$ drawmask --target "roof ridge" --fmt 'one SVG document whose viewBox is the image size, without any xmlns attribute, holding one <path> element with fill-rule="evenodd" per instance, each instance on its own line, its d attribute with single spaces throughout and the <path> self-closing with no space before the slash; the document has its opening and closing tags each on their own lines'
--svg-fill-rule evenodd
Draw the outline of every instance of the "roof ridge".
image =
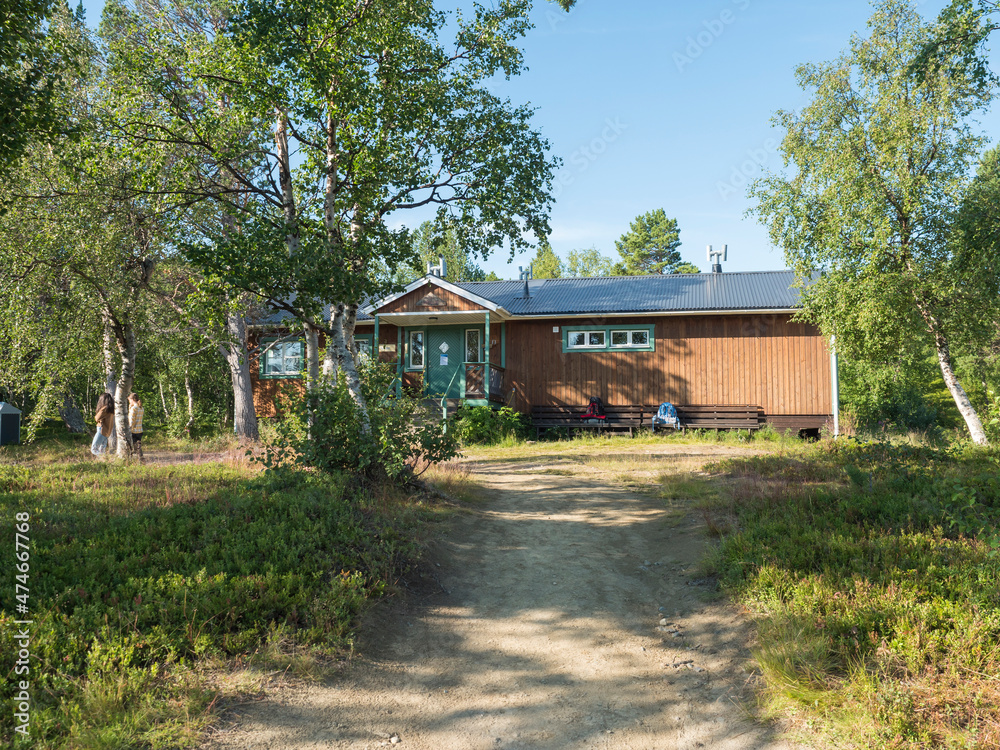
<svg viewBox="0 0 1000 750">
<path fill-rule="evenodd" d="M 622 275 L 580 276 L 567 276 L 539 279 L 534 278 L 530 281 L 557 281 L 611 279 L 618 280 L 627 279 L 676 278 L 714 278 L 722 276 L 738 276 L 794 273 L 793 269 L 783 269 L 744 271 L 729 271 L 718 274 L 711 272 L 689 273 L 657 274 Z M 490 281 L 473 281 L 451 282 L 459 285 L 470 285 L 508 283 L 521 283 L 521 279 L 501 279 Z"/>
</svg>

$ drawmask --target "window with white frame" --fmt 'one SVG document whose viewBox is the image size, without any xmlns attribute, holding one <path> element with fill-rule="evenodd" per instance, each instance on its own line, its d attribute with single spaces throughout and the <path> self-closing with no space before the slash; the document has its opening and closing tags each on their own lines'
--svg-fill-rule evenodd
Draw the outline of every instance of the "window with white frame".
<svg viewBox="0 0 1000 750">
<path fill-rule="evenodd" d="M 606 338 L 607 332 L 604 330 L 581 330 L 567 332 L 567 347 L 571 349 L 583 349 L 594 348 L 601 349 L 606 348 Z"/>
<path fill-rule="evenodd" d="M 424 365 L 424 331 L 411 331 L 409 334 L 409 344 L 408 348 L 409 358 L 409 369 L 423 369 Z"/>
<path fill-rule="evenodd" d="M 611 329 L 611 348 L 647 348 L 649 345 L 649 329 L 621 330 Z"/>
<path fill-rule="evenodd" d="M 650 352 L 655 350 L 654 333 L 655 327 L 651 325 L 632 325 L 628 327 L 610 325 L 599 327 L 592 325 L 563 327 L 562 349 L 564 353 L 577 352 L 621 351 L 628 350 L 636 352 Z"/>
<path fill-rule="evenodd" d="M 476 363 L 480 362 L 481 356 L 481 331 L 478 329 L 466 329 L 465 336 L 465 361 L 468 363 Z"/>
<path fill-rule="evenodd" d="M 304 345 L 302 341 L 277 341 L 263 342 L 263 351 L 260 364 L 261 377 L 267 378 L 288 377 L 298 377 L 303 367 L 303 353 Z"/>
</svg>

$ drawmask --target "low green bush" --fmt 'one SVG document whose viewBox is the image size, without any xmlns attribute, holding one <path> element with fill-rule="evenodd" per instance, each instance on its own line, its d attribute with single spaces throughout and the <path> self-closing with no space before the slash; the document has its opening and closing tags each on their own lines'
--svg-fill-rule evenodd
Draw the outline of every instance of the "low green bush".
<svg viewBox="0 0 1000 750">
<path fill-rule="evenodd" d="M 1000 745 L 1000 553 L 996 529 L 1000 523 L 1000 453 L 963 443 L 946 449 L 845 439 L 820 444 L 794 456 L 768 455 L 726 460 L 710 468 L 721 491 L 712 504 L 716 527 L 725 529 L 712 562 L 724 586 L 759 617 L 759 660 L 773 697 L 792 704 L 832 733 L 835 746 L 916 750 L 931 747 L 992 748 Z"/>
<path fill-rule="evenodd" d="M 367 405 L 371 432 L 364 434 L 358 407 L 351 396 L 343 376 L 335 380 L 321 379 L 306 393 L 285 396 L 281 404 L 282 419 L 274 422 L 269 428 L 261 461 L 269 470 L 288 465 L 314 468 L 327 473 L 352 472 L 374 479 L 402 480 L 411 475 L 416 467 L 449 460 L 458 454 L 458 443 L 454 431 L 448 430 L 435 415 L 426 413 L 421 400 L 404 394 L 396 396 L 394 387 L 396 375 L 393 367 L 379 363 L 366 363 L 361 367 L 362 389 Z"/>
<path fill-rule="evenodd" d="M 454 420 L 456 434 L 464 445 L 494 445 L 503 441 L 524 439 L 529 435 L 531 422 L 528 416 L 508 407 L 497 409 L 487 406 L 476 406 L 462 405 L 456 413 Z"/>
<path fill-rule="evenodd" d="M 159 467 L 79 460 L 30 468 L 0 464 L 0 519 L 11 536 L 17 514 L 27 514 L 30 543 L 29 589 L 31 714 L 32 748 L 119 747 L 140 748 L 196 746 L 203 713 L 212 697 L 196 674 L 200 664 L 253 654 L 275 639 L 332 653 L 350 645 L 354 624 L 367 599 L 381 594 L 415 554 L 408 525 L 378 511 L 376 502 L 343 475 L 285 470 L 257 475 L 218 465 Z M 17 680 L 14 620 L 22 619 L 9 596 L 0 612 L 0 694 L 12 697 Z M 0 714 L 0 741 L 6 746 L 15 740 L 12 710 Z M 15 566 L 7 565 L 0 576 L 5 591 L 15 591 Z"/>
</svg>

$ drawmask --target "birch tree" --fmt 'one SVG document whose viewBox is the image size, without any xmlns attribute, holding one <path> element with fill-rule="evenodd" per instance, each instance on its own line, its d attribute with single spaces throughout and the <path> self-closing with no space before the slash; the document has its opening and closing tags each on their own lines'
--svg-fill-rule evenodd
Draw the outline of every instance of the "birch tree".
<svg viewBox="0 0 1000 750">
<path fill-rule="evenodd" d="M 110 70 L 123 93 L 145 106 L 118 124 L 118 136 L 135 143 L 165 142 L 182 149 L 187 180 L 176 188 L 178 196 L 201 196 L 224 203 L 244 230 L 240 234 L 189 243 L 188 257 L 208 275 L 255 294 L 298 318 L 308 330 L 327 335 L 326 369 L 342 372 L 365 424 L 367 413 L 354 359 L 353 333 L 360 302 L 387 290 L 375 270 L 412 261 L 412 247 L 402 214 L 426 206 L 437 207 L 439 224 L 453 227 L 461 247 L 484 257 L 501 246 L 515 253 L 529 246 L 529 235 L 546 236 L 554 160 L 547 155 L 547 143 L 531 126 L 531 109 L 502 99 L 489 92 L 488 81 L 521 73 L 523 60 L 514 42 L 529 28 L 527 0 L 512 0 L 491 8 L 477 7 L 470 17 L 437 11 L 430 0 L 335 0 L 319 4 L 295 0 L 278 5 L 260 0 L 223 3 L 140 0 L 133 9 L 113 0 L 107 7 L 104 29 L 110 52 Z M 311 345 L 309 371 L 318 370 L 319 351 Z M 455 32 L 452 44 L 440 41 L 450 27 Z"/>
<path fill-rule="evenodd" d="M 854 37 L 846 53 L 830 63 L 802 65 L 797 71 L 798 83 L 814 97 L 801 112 L 779 111 L 773 121 L 786 132 L 781 146 L 787 174 L 766 174 L 750 188 L 757 205 L 751 210 L 768 226 L 772 241 L 783 249 L 804 288 L 804 316 L 816 322 L 827 335 L 835 335 L 839 352 L 848 358 L 889 361 L 903 345 L 933 346 L 943 378 L 975 443 L 988 442 L 978 414 L 956 374 L 953 349 L 957 320 L 984 314 L 974 303 L 1000 272 L 995 263 L 975 269 L 953 239 L 975 163 L 986 141 L 972 129 L 970 117 L 988 102 L 989 93 L 964 60 L 938 60 L 941 64 L 917 76 L 911 67 L 934 33 L 910 2 L 887 0 L 876 5 L 868 38 Z"/>
</svg>

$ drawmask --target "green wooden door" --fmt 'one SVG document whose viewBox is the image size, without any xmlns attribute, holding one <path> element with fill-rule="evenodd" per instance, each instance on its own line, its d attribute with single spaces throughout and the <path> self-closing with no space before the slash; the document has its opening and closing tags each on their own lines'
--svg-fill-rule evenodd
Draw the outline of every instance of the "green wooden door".
<svg viewBox="0 0 1000 750">
<path fill-rule="evenodd" d="M 462 327 L 427 327 L 426 368 L 426 393 L 431 396 L 453 398 L 460 398 L 464 396 L 464 350 L 463 331 Z"/>
</svg>

